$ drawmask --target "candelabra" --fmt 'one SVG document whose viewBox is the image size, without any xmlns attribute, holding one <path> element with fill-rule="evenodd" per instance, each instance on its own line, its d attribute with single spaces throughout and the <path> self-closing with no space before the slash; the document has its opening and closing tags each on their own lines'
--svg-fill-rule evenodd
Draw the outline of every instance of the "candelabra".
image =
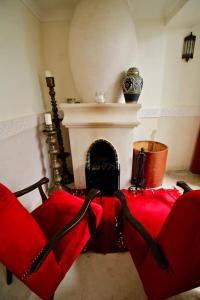
<svg viewBox="0 0 200 300">
<path fill-rule="evenodd" d="M 43 132 L 47 135 L 47 139 L 46 141 L 48 145 L 48 151 L 49 153 L 52 179 L 52 181 L 49 188 L 49 194 L 51 194 L 54 190 L 61 189 L 62 189 L 61 180 L 62 178 L 60 174 L 61 165 L 58 159 L 58 155 L 59 151 L 57 148 L 57 145 L 56 130 L 55 131 L 52 124 L 48 125 L 46 125 L 46 127 L 44 131 Z"/>
<path fill-rule="evenodd" d="M 55 96 L 55 92 L 54 88 L 55 86 L 54 77 L 52 77 L 51 74 L 49 74 L 50 76 L 46 76 L 46 80 L 47 86 L 49 89 L 49 93 L 51 100 L 52 109 L 53 115 L 53 122 L 55 126 L 55 129 L 57 137 L 58 146 L 59 150 L 58 157 L 60 159 L 61 163 L 61 176 L 62 178 L 61 183 L 64 184 L 68 184 L 72 182 L 73 182 L 73 176 L 69 171 L 67 167 L 66 158 L 66 157 L 70 155 L 64 151 L 64 148 L 62 135 L 60 125 L 61 120 L 58 115 L 58 110 L 56 101 Z"/>
</svg>

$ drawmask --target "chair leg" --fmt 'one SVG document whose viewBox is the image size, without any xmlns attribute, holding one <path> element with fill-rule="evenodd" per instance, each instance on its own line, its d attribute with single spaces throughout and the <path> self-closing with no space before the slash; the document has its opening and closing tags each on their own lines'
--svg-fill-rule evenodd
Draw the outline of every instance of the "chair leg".
<svg viewBox="0 0 200 300">
<path fill-rule="evenodd" d="M 8 285 L 10 285 L 12 282 L 12 272 L 10 272 L 6 267 L 6 280 Z"/>
</svg>

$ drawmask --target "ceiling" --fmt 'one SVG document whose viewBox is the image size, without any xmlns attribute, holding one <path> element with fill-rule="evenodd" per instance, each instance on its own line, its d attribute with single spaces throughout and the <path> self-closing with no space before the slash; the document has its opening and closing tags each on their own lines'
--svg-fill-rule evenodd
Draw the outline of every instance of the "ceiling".
<svg viewBox="0 0 200 300">
<path fill-rule="evenodd" d="M 138 18 L 147 19 L 155 19 L 162 18 L 166 19 L 177 6 L 182 6 L 187 0 L 128 0 L 129 5 L 131 8 L 134 16 Z"/>
<path fill-rule="evenodd" d="M 35 15 L 42 21 L 45 22 L 52 21 L 67 20 L 71 19 L 73 12 L 74 9 L 76 5 L 79 0 L 22 0 L 23 3 L 30 8 Z"/>
<path fill-rule="evenodd" d="M 181 27 L 185 26 L 186 27 L 192 27 L 198 24 L 200 24 L 200 0 L 190 0 L 185 3 L 181 9 L 177 11 L 174 17 L 173 16 L 167 21 L 169 21 L 169 25 Z"/>
<path fill-rule="evenodd" d="M 148 20 L 152 19 L 161 19 L 167 24 L 177 25 L 184 26 L 192 26 L 200 23 L 200 0 L 123 0 L 127 2 L 135 19 L 144 19 Z M 74 9 L 79 0 L 22 0 L 26 6 L 28 6 L 37 17 L 43 22 L 63 20 L 70 20 L 73 14 Z"/>
</svg>

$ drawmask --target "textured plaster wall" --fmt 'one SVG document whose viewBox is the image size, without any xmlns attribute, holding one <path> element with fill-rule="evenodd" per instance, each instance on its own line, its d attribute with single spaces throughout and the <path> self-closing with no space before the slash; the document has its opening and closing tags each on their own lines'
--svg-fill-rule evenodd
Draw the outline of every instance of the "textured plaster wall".
<svg viewBox="0 0 200 300">
<path fill-rule="evenodd" d="M 56 89 L 56 97 L 58 102 L 67 98 L 71 98 L 78 97 L 78 93 L 75 88 L 73 78 L 71 72 L 69 61 L 68 48 L 68 42 L 70 21 L 61 21 L 59 22 L 53 22 L 41 23 L 42 33 L 42 45 L 44 56 L 44 70 L 50 70 L 55 77 Z M 47 88 L 45 83 L 44 91 L 45 89 L 45 102 L 47 107 L 50 108 L 49 96 L 47 92 Z"/>
<path fill-rule="evenodd" d="M 28 116 L 32 117 L 44 111 L 41 84 L 41 73 L 43 73 L 41 43 L 41 32 L 40 23 L 24 5 L 20 0 L 7 0 L 5 1 L 0 1 L 0 83 L 0 129 L 1 127 L 0 137 L 5 136 L 1 141 L 0 154 L 0 182 L 4 183 L 14 191 L 25 187 L 33 183 L 45 175 L 45 169 L 43 160 L 44 140 L 40 134 L 38 129 L 29 125 L 29 120 Z M 26 115 L 28 120 L 20 122 L 20 126 L 26 130 L 15 135 L 15 127 L 18 123 L 11 122 L 9 126 L 9 121 L 19 119 Z M 6 128 L 3 124 L 6 119 L 8 121 Z M 30 207 L 35 204 L 28 202 Z M 7 132 L 9 138 L 5 137 Z"/>
<path fill-rule="evenodd" d="M 36 128 L 32 128 L 21 133 L 1 141 L 0 158 L 0 181 L 8 187 L 14 192 L 24 188 L 32 184 L 37 181 L 44 176 L 48 176 L 48 165 L 47 158 L 46 147 L 43 134 Z M 36 191 L 31 193 L 26 196 L 20 197 L 20 200 L 26 208 L 30 211 L 36 207 L 41 203 L 41 199 L 38 191 Z"/>
<path fill-rule="evenodd" d="M 153 109 L 155 108 L 159 108 L 161 104 L 161 100 L 163 84 L 164 68 L 165 55 L 166 39 L 166 30 L 162 21 L 160 20 L 148 20 L 150 21 L 145 20 L 141 21 L 137 20 L 136 23 L 136 31 L 138 43 L 138 49 L 139 61 L 138 65 L 142 78 L 143 76 L 144 82 L 143 89 L 139 100 L 144 108 L 149 108 Z"/>
<path fill-rule="evenodd" d="M 1 108 L 0 113 L 0 121 L 14 119 L 26 115 L 38 114 L 44 110 L 44 98 L 42 94 L 44 90 L 46 107 L 50 109 L 49 99 L 44 81 L 44 69 L 50 69 L 55 76 L 57 97 L 58 102 L 68 97 L 80 97 L 76 89 L 70 67 L 68 46 L 70 21 L 40 23 L 24 5 L 18 0 L 14 1 L 9 0 L 0 2 L 0 36 L 0 60 L 1 64 L 0 75 L 1 84 L 0 97 Z M 200 49 L 200 43 L 198 37 L 200 33 L 200 25 L 193 28 L 166 28 L 161 21 L 137 21 L 135 23 L 138 46 L 138 66 L 144 79 L 144 87 L 139 100 L 144 108 L 169 108 L 194 105 L 200 105 L 200 87 L 198 80 Z M 169 146 L 168 169 L 189 168 L 199 124 L 198 118 L 181 116 L 177 118 L 169 117 L 141 119 L 141 125 L 136 129 L 135 139 L 153 139 L 162 141 Z M 188 63 L 180 60 L 183 38 L 191 29 L 197 36 L 194 59 Z M 7 165 L 1 168 L 1 180 L 6 179 L 7 184 L 11 165 L 9 156 L 15 148 L 15 138 L 21 138 L 17 136 L 9 141 L 9 150 L 4 153 L 2 148 L 0 152 L 0 161 L 2 154 Z M 32 152 L 19 157 L 16 153 L 13 157 L 20 166 L 19 170 L 23 171 L 22 158 L 35 154 L 39 157 L 36 145 L 36 135 L 32 140 L 24 139 L 20 147 L 25 147 L 28 142 L 32 147 Z M 28 184 L 41 176 L 41 163 L 40 159 L 34 159 L 38 168 L 38 173 L 28 180 L 28 177 L 19 180 L 20 187 Z M 66 139 L 66 149 L 70 149 L 68 139 Z M 182 138 L 177 140 L 177 134 Z M 29 169 L 30 175 L 33 170 Z M 10 184 L 14 186 L 10 179 Z M 41 86 L 43 80 L 43 89 Z"/>
<path fill-rule="evenodd" d="M 138 65 L 141 75 L 144 79 L 144 86 L 139 101 L 144 109 L 161 109 L 170 108 L 173 114 L 173 108 L 185 106 L 196 106 L 200 105 L 200 86 L 198 83 L 198 74 L 200 63 L 199 59 L 200 53 L 199 39 L 197 39 L 194 59 L 186 64 L 181 58 L 183 38 L 190 30 L 189 28 L 166 28 L 161 20 L 142 21 L 136 20 L 135 25 L 138 47 Z M 169 147 L 169 153 L 167 167 L 169 169 L 188 169 L 190 164 L 197 134 L 199 126 L 199 122 L 197 117 L 186 117 L 180 114 L 180 117 L 142 118 L 140 126 L 136 129 L 135 136 L 135 140 L 148 139 L 154 139 L 166 143 Z M 45 68 L 50 69 L 55 73 L 56 81 L 56 89 L 58 102 L 65 98 L 78 97 L 70 67 L 68 52 L 68 38 L 70 22 L 42 23 L 45 55 Z M 193 31 L 197 36 L 200 34 L 199 26 L 196 26 Z M 176 139 L 178 134 L 181 139 Z"/>
<path fill-rule="evenodd" d="M 167 145 L 168 149 L 167 170 L 189 170 L 192 159 L 194 149 L 198 134 L 200 122 L 199 117 L 162 117 L 158 118 L 145 118 L 140 120 L 141 122 L 139 126 L 135 130 L 135 140 L 153 140 L 161 142 Z"/>
<path fill-rule="evenodd" d="M 200 58 L 200 24 L 192 28 L 173 28 L 169 27 L 166 31 L 166 53 L 164 63 L 164 72 L 161 105 L 163 107 L 183 106 L 200 105 L 200 89 L 199 80 Z M 187 62 L 181 59 L 183 44 L 184 37 L 188 35 L 191 31 L 197 36 L 196 41 L 195 47 L 194 58 Z"/>
<path fill-rule="evenodd" d="M 41 44 L 40 23 L 24 5 L 18 0 L 7 0 L 5 1 L 0 1 L 0 66 L 0 80 L 1 84 L 0 95 L 1 108 L 0 113 L 0 121 L 16 118 L 25 115 L 43 112 L 43 104 L 41 92 L 41 77 L 42 67 Z"/>
<path fill-rule="evenodd" d="M 75 84 L 83 102 L 95 102 L 95 93 L 99 91 L 103 91 L 108 102 L 117 102 L 123 100 L 121 85 L 124 70 L 133 65 L 137 64 L 137 56 L 138 52 L 135 28 L 127 2 L 122 0 L 103 0 L 99 1 L 87 0 L 79 1 L 76 7 L 70 24 L 69 45 L 69 52 L 70 64 Z"/>
<path fill-rule="evenodd" d="M 128 68 L 134 66 L 138 66 L 141 74 L 144 79 L 144 87 L 139 101 L 140 101 L 145 108 L 154 108 L 160 106 L 164 72 L 163 68 L 165 51 L 165 41 L 166 39 L 164 26 L 161 21 L 152 21 L 149 23 L 146 21 L 141 22 L 137 21 L 135 24 L 138 46 L 138 50 L 137 57 L 138 63 L 135 65 L 133 57 L 134 53 L 129 53 L 123 71 L 127 71 Z M 68 98 L 74 97 L 81 98 L 75 86 L 69 60 L 68 51 L 68 43 L 70 22 L 66 22 L 56 22 L 42 23 L 44 54 L 45 68 L 51 70 L 55 76 L 56 80 L 56 88 L 58 101 Z M 101 57 L 101 63 L 104 64 L 104 57 L 106 60 L 106 53 L 102 53 Z M 118 45 L 115 45 L 115 50 L 118 54 Z M 80 63 L 80 70 L 83 71 L 84 69 Z M 99 52 L 97 50 L 96 59 L 98 59 Z M 95 72 L 98 76 L 98 67 Z M 116 55 L 116 64 L 118 59 Z M 86 72 L 84 76 L 88 76 Z M 120 26 L 118 28 L 120 32 Z M 81 52 L 81 47 L 79 49 Z"/>
<path fill-rule="evenodd" d="M 200 55 L 200 43 L 198 38 L 196 43 L 194 59 L 186 63 L 181 58 L 182 49 L 184 36 L 190 32 L 191 28 L 166 28 L 161 20 L 149 21 L 142 21 L 136 20 L 135 25 L 138 47 L 138 61 L 137 65 L 144 80 L 144 86 L 139 100 L 144 108 L 163 108 L 181 106 L 199 105 L 200 101 L 200 88 L 198 82 L 198 72 L 200 63 L 199 59 Z M 62 100 L 68 97 L 80 97 L 76 89 L 70 67 L 70 63 L 68 53 L 68 43 L 70 22 L 51 22 L 47 23 L 42 23 L 43 42 L 45 57 L 45 68 L 52 70 L 56 78 L 56 88 L 58 101 Z M 196 26 L 192 31 L 198 35 L 200 31 L 200 26 Z M 130 57 L 130 67 L 133 65 L 132 60 L 133 53 Z M 103 60 L 101 56 L 102 64 Z"/>
</svg>

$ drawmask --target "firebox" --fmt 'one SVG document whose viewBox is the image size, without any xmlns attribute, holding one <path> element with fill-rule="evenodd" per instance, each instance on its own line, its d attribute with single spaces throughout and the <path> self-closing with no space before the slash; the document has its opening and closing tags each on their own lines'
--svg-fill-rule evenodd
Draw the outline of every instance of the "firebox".
<svg viewBox="0 0 200 300">
<path fill-rule="evenodd" d="M 86 164 L 85 168 L 86 182 L 86 188 L 88 189 L 95 188 L 100 189 L 103 195 L 111 195 L 119 188 L 120 178 L 120 167 L 118 161 L 118 156 L 116 151 L 112 144 L 106 140 L 100 139 L 94 142 L 90 147 L 87 153 Z"/>
</svg>

